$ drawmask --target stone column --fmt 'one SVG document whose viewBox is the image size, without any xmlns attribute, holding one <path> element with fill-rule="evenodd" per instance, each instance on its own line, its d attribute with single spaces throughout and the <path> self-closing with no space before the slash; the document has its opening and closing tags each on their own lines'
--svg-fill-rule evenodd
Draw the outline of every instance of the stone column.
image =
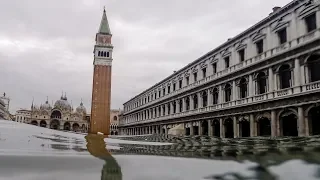
<svg viewBox="0 0 320 180">
<path fill-rule="evenodd" d="M 193 110 L 194 108 L 194 100 L 192 96 L 192 95 L 188 98 L 190 98 L 190 110 Z"/>
<path fill-rule="evenodd" d="M 295 60 L 294 75 L 294 84 L 295 88 L 294 89 L 294 93 L 300 93 L 301 89 L 300 87 L 301 85 L 301 79 L 300 81 L 301 75 L 301 71 L 300 73 L 301 68 L 300 65 L 299 60 L 297 57 Z"/>
<path fill-rule="evenodd" d="M 198 109 L 204 107 L 201 105 L 203 105 L 202 101 L 203 103 L 201 92 L 199 92 L 198 94 L 197 92 L 198 100 Z"/>
<path fill-rule="evenodd" d="M 169 115 L 168 112 L 168 104 L 165 104 L 165 115 Z"/>
<path fill-rule="evenodd" d="M 252 137 L 256 136 L 255 130 L 256 132 L 255 124 L 254 115 L 252 114 L 249 115 L 250 127 L 250 137 Z"/>
<path fill-rule="evenodd" d="M 225 133 L 224 129 L 223 120 L 224 119 L 220 118 L 220 137 L 223 138 L 225 137 Z"/>
<path fill-rule="evenodd" d="M 180 109 L 180 105 L 179 100 L 176 100 L 176 113 L 177 113 L 181 112 L 179 111 Z"/>
<path fill-rule="evenodd" d="M 237 89 L 236 82 L 235 79 L 232 83 L 232 101 L 233 101 L 237 100 Z"/>
<path fill-rule="evenodd" d="M 207 123 L 208 121 L 208 136 L 213 136 L 213 131 L 212 124 L 212 120 L 208 120 Z"/>
<path fill-rule="evenodd" d="M 248 96 L 250 97 L 254 95 L 253 92 L 253 75 L 251 74 L 249 75 L 248 90 Z"/>
<path fill-rule="evenodd" d="M 156 118 L 156 109 L 155 108 L 151 109 L 153 110 L 153 118 Z"/>
<path fill-rule="evenodd" d="M 202 135 L 203 134 L 202 121 L 199 121 L 199 123 L 198 130 L 199 128 L 198 132 L 199 130 L 199 135 Z"/>
<path fill-rule="evenodd" d="M 278 132 L 277 121 L 276 112 L 277 111 L 273 110 L 271 112 L 271 136 L 274 137 L 278 136 L 277 130 Z"/>
<path fill-rule="evenodd" d="M 299 136 L 306 136 L 305 121 L 303 109 L 300 105 L 300 107 L 298 107 L 298 132 Z"/>
<path fill-rule="evenodd" d="M 168 133 L 168 129 L 167 125 L 164 125 L 165 131 L 165 135 L 169 134 Z"/>
<path fill-rule="evenodd" d="M 239 136 L 239 124 L 237 122 L 237 118 L 235 117 L 233 117 L 233 124 L 234 138 L 238 138 Z"/>
<path fill-rule="evenodd" d="M 190 124 L 190 135 L 194 135 L 193 123 L 191 121 Z"/>
<path fill-rule="evenodd" d="M 182 104 L 183 106 L 182 109 L 184 113 L 186 110 L 186 98 L 182 98 Z"/>
<path fill-rule="evenodd" d="M 224 94 L 222 90 L 222 86 L 220 84 L 219 86 L 219 93 L 218 91 L 219 95 L 218 100 L 218 104 L 220 104 L 224 102 L 224 99 L 223 94 Z"/>
<path fill-rule="evenodd" d="M 274 84 L 275 78 L 274 80 L 274 75 L 272 67 L 271 66 L 268 70 L 268 82 L 269 92 L 273 92 L 274 90 Z"/>
</svg>

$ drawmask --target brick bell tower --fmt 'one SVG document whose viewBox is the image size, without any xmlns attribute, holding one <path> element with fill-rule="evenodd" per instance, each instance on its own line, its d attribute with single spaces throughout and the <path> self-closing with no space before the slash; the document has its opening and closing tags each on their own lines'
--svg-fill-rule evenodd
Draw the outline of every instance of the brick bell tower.
<svg viewBox="0 0 320 180">
<path fill-rule="evenodd" d="M 112 36 L 107 18 L 105 8 L 103 14 L 98 33 L 96 35 L 96 43 L 94 47 L 94 60 L 93 64 L 94 66 L 93 79 L 92 100 L 91 109 L 90 132 L 95 134 L 98 132 L 104 133 L 104 135 L 110 135 L 110 113 L 111 89 L 112 61 L 112 57 L 113 45 L 111 44 L 111 40 Z"/>
</svg>

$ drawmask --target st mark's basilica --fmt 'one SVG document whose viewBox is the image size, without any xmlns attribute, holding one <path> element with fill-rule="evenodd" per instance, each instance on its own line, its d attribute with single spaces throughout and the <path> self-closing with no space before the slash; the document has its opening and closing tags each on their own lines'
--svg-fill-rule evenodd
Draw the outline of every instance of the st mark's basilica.
<svg viewBox="0 0 320 180">
<path fill-rule="evenodd" d="M 61 130 L 80 132 L 87 132 L 90 120 L 90 116 L 87 112 L 82 100 L 79 106 L 75 110 L 73 107 L 68 101 L 66 94 L 59 97 L 61 98 L 51 105 L 47 99 L 44 104 L 42 104 L 39 106 L 35 105 L 32 101 L 31 110 L 19 110 L 16 117 L 18 121 L 37 126 L 44 127 L 52 129 Z"/>
</svg>

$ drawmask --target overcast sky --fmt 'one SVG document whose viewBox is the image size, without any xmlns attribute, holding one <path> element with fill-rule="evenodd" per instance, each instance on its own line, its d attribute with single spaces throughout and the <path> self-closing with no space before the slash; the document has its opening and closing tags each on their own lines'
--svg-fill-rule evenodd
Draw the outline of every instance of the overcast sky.
<svg viewBox="0 0 320 180">
<path fill-rule="evenodd" d="M 82 98 L 86 107 L 90 110 L 93 66 L 93 50 L 95 34 L 98 30 L 102 15 L 103 8 L 105 4 L 110 27 L 113 35 L 112 43 L 114 44 L 112 82 L 112 108 L 123 109 L 122 104 L 137 94 L 153 85 L 202 55 L 264 18 L 271 12 L 274 6 L 283 6 L 291 1 L 289 0 L 151 0 L 0 0 L 0 93 L 6 92 L 11 99 L 10 111 L 14 113 L 18 108 L 30 108 L 33 97 L 38 105 L 45 102 L 48 95 L 50 104 L 60 98 L 62 91 L 66 92 L 69 101 L 74 107 L 78 106 Z"/>
</svg>

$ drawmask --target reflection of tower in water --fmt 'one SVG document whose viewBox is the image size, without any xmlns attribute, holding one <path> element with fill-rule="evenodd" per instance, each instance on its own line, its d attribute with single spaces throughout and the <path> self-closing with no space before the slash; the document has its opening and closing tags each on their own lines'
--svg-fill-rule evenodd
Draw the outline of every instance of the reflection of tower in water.
<svg viewBox="0 0 320 180">
<path fill-rule="evenodd" d="M 91 134 L 90 134 L 85 137 L 87 141 L 87 148 L 90 154 L 96 157 L 105 161 L 101 174 L 101 180 L 122 180 L 122 175 L 121 168 L 118 164 L 117 162 L 106 148 L 106 145 L 104 139 L 106 136 Z"/>
</svg>

